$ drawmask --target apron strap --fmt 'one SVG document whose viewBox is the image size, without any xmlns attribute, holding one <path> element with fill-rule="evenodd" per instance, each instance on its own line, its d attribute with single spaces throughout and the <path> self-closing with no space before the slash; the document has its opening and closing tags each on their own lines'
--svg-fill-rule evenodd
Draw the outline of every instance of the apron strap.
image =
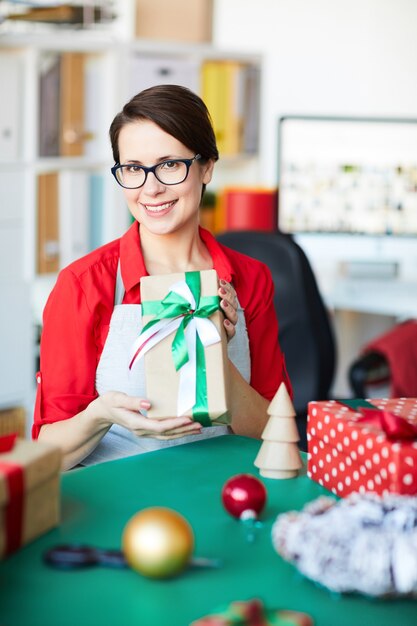
<svg viewBox="0 0 417 626">
<path fill-rule="evenodd" d="M 119 257 L 118 263 L 116 277 L 114 304 L 115 306 L 123 304 L 122 303 L 125 291 L 122 277 L 121 272 L 120 259 Z"/>
</svg>

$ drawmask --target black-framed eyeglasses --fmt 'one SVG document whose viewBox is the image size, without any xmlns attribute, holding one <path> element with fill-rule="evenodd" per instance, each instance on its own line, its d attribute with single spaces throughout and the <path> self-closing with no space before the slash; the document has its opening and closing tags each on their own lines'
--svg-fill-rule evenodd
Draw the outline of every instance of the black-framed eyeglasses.
<svg viewBox="0 0 417 626">
<path fill-rule="evenodd" d="M 184 182 L 188 175 L 192 163 L 202 158 L 199 153 L 190 159 L 173 159 L 167 160 L 150 167 L 147 167 L 135 164 L 117 164 L 112 167 L 111 171 L 118 184 L 127 189 L 137 189 L 144 185 L 150 172 L 154 174 L 158 181 L 165 185 L 175 185 Z"/>
</svg>

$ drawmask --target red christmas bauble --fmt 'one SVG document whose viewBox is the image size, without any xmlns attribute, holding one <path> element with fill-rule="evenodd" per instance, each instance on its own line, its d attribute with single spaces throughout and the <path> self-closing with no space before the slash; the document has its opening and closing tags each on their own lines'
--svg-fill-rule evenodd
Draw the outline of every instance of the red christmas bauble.
<svg viewBox="0 0 417 626">
<path fill-rule="evenodd" d="M 229 514 L 239 519 L 253 517 L 257 518 L 265 506 L 267 493 L 264 484 L 257 478 L 250 474 L 239 474 L 227 480 L 222 490 L 222 500 L 224 507 Z"/>
</svg>

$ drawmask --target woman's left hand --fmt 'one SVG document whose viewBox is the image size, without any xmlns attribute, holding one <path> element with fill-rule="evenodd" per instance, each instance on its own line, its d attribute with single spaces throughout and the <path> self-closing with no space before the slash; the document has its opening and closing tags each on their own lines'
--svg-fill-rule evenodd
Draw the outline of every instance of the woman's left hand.
<svg viewBox="0 0 417 626">
<path fill-rule="evenodd" d="M 236 292 L 232 285 L 224 280 L 220 280 L 220 286 L 218 292 L 221 300 L 220 303 L 221 308 L 225 316 L 224 323 L 228 341 L 235 335 L 236 329 L 235 327 L 238 321 L 237 310 L 238 302 Z"/>
</svg>

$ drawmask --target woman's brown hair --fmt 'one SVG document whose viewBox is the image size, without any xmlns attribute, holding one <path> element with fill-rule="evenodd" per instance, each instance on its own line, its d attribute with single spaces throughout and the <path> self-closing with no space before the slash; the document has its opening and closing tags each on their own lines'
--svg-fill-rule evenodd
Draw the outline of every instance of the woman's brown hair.
<svg viewBox="0 0 417 626">
<path fill-rule="evenodd" d="M 142 91 L 132 98 L 115 117 L 110 127 L 110 137 L 114 161 L 119 164 L 119 153 L 118 140 L 121 129 L 127 124 L 140 120 L 148 120 L 153 122 L 166 132 L 175 138 L 196 154 L 200 154 L 202 158 L 199 163 L 204 163 L 210 159 L 217 160 L 219 156 L 214 132 L 209 112 L 203 100 L 189 89 L 178 85 L 158 85 Z"/>
</svg>

